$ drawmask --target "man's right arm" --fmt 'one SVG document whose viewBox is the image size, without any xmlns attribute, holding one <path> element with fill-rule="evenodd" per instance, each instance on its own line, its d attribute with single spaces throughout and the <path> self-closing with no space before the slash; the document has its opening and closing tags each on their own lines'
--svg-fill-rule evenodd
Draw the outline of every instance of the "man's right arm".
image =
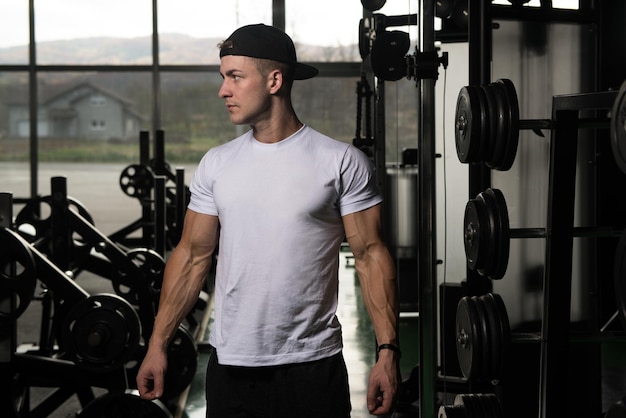
<svg viewBox="0 0 626 418">
<path fill-rule="evenodd" d="M 219 222 L 217 217 L 201 214 L 188 209 L 186 213 L 181 239 L 167 261 L 162 282 L 158 312 L 155 319 L 153 331 L 148 346 L 148 350 L 137 376 L 137 385 L 141 396 L 147 399 L 159 398 L 163 392 L 163 379 L 167 365 L 166 355 L 168 344 L 177 331 L 179 325 L 195 304 L 211 267 L 213 254 L 217 245 L 219 232 Z"/>
</svg>

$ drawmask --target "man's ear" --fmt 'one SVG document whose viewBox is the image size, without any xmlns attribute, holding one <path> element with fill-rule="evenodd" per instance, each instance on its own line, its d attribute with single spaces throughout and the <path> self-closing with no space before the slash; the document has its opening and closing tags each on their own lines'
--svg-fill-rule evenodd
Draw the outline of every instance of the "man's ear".
<svg viewBox="0 0 626 418">
<path fill-rule="evenodd" d="M 271 94 L 275 94 L 280 90 L 283 85 L 284 80 L 283 75 L 281 71 L 277 69 L 272 70 L 268 76 L 268 84 L 269 90 Z"/>
</svg>

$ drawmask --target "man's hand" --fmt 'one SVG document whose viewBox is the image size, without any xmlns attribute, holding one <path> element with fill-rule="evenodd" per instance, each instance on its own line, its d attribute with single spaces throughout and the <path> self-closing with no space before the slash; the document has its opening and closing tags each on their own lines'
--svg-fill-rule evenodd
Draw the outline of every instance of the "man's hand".
<svg viewBox="0 0 626 418">
<path fill-rule="evenodd" d="M 153 400 L 162 396 L 164 389 L 164 378 L 167 367 L 167 355 L 163 350 L 155 349 L 148 349 L 146 354 L 137 374 L 136 379 L 137 387 L 141 398 L 149 400 Z"/>
<path fill-rule="evenodd" d="M 399 384 L 398 361 L 397 354 L 389 350 L 381 350 L 377 363 L 373 367 L 370 373 L 368 385 L 367 398 L 367 406 L 370 414 L 375 415 L 384 415 L 393 413 L 396 405 L 396 399 L 398 394 Z"/>
</svg>

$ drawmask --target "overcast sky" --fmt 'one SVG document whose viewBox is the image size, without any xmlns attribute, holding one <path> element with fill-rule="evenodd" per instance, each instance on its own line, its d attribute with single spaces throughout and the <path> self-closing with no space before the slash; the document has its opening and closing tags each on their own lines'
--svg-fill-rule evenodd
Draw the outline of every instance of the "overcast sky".
<svg viewBox="0 0 626 418">
<path fill-rule="evenodd" d="M 134 37 L 150 35 L 152 30 L 151 0 L 35 0 L 36 41 L 45 41 L 103 36 Z M 240 25 L 261 22 L 271 24 L 271 0 L 159 0 L 159 32 L 181 33 L 197 37 L 225 37 Z M 362 3 L 358 0 L 318 0 L 314 1 L 286 0 L 287 20 L 287 30 L 297 42 L 313 42 L 323 45 L 343 45 L 356 42 L 358 38 L 358 22 L 362 15 Z M 0 0 L 0 48 L 28 44 L 28 0 Z M 377 12 L 392 15 L 416 13 L 418 0 L 388 0 L 383 8 Z"/>
<path fill-rule="evenodd" d="M 43 41 L 108 36 L 128 38 L 151 35 L 152 29 L 152 0 L 35 0 L 36 40 Z M 239 26 L 250 23 L 271 23 L 271 10 L 272 0 L 158 0 L 159 31 L 185 34 L 195 37 L 225 37 Z M 362 4 L 360 0 L 286 0 L 287 23 L 286 30 L 297 42 L 331 46 L 353 44 L 358 41 L 358 24 L 362 14 Z M 0 48 L 28 44 L 28 0 L 0 0 Z M 383 8 L 375 12 L 391 16 L 417 13 L 419 0 L 387 0 Z M 554 7 L 577 7 L 579 0 L 553 0 Z M 540 5 L 540 0 L 531 0 L 529 4 L 535 6 Z M 507 0 L 494 0 L 494 3 L 509 4 Z M 406 31 L 418 31 L 416 27 L 406 27 Z"/>
</svg>

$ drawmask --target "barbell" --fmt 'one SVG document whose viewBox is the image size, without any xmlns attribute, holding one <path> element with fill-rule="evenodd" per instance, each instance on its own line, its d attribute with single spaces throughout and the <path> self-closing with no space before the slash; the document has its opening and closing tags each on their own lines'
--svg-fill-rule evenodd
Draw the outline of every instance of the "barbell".
<svg viewBox="0 0 626 418">
<path fill-rule="evenodd" d="M 461 371 L 468 380 L 487 382 L 496 385 L 504 376 L 506 367 L 511 358 L 511 344 L 538 344 L 544 340 L 540 332 L 513 332 L 510 327 L 509 319 L 505 305 L 501 297 L 495 293 L 488 293 L 480 296 L 464 296 L 457 304 L 455 329 L 457 357 Z M 615 335 L 596 335 L 585 333 L 571 333 L 568 340 L 573 343 L 582 343 L 616 341 Z"/>
<path fill-rule="evenodd" d="M 469 269 L 478 271 L 482 275 L 497 280 L 503 278 L 508 265 L 510 242 L 510 238 L 546 238 L 550 232 L 545 228 L 522 228 L 514 229 L 510 228 L 507 204 L 503 193 L 499 189 L 489 188 L 467 202 L 464 215 L 464 245 L 467 263 Z M 611 227 L 575 227 L 572 231 L 573 237 L 620 237 L 625 230 Z"/>
<path fill-rule="evenodd" d="M 550 119 L 526 119 L 520 120 L 518 96 L 514 84 L 510 79 L 503 78 L 485 85 L 470 85 L 462 87 L 458 95 L 455 116 L 455 143 L 458 157 L 461 163 L 483 163 L 493 169 L 500 171 L 506 171 L 510 169 L 515 159 L 518 147 L 520 130 L 531 130 L 543 138 L 542 130 L 554 128 L 554 121 Z M 617 130 L 608 118 L 582 118 L 577 121 L 579 128 L 610 128 Z M 621 138 L 621 154 L 625 172 L 626 172 L 626 138 Z M 624 92 L 615 100 L 621 104 L 622 113 L 626 113 L 624 109 Z"/>
</svg>

